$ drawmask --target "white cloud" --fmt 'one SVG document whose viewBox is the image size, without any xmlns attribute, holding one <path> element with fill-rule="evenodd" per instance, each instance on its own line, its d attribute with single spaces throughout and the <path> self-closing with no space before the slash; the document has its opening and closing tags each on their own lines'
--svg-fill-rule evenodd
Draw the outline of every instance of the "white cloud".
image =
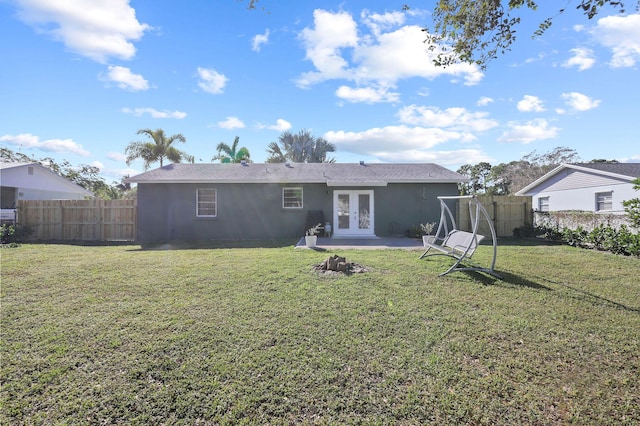
<svg viewBox="0 0 640 426">
<path fill-rule="evenodd" d="M 225 87 L 228 80 L 229 79 L 225 76 L 212 69 L 206 69 L 198 66 L 197 71 L 200 80 L 197 85 L 206 92 L 214 94 L 219 94 L 223 93 Z"/>
<path fill-rule="evenodd" d="M 594 57 L 594 53 L 591 49 L 585 48 L 574 48 L 569 51 L 575 55 L 562 64 L 563 67 L 567 68 L 575 66 L 578 67 L 578 71 L 582 71 L 586 70 L 590 68 L 594 65 L 596 61 Z"/>
<path fill-rule="evenodd" d="M 149 83 L 141 75 L 132 73 L 130 69 L 122 66 L 109 66 L 106 78 L 103 80 L 116 83 L 119 88 L 132 91 L 140 91 L 149 89 Z"/>
<path fill-rule="evenodd" d="M 257 123 L 255 126 L 258 129 L 265 129 L 278 131 L 282 132 L 291 129 L 292 125 L 291 123 L 286 120 L 282 119 L 277 119 L 275 124 L 268 125 L 268 124 Z"/>
<path fill-rule="evenodd" d="M 350 47 L 356 47 L 358 42 L 357 25 L 350 14 L 346 12 L 331 13 L 317 8 L 314 12 L 314 29 L 305 28 L 300 35 L 306 50 L 306 58 L 312 62 L 317 71 L 305 73 L 298 81 L 299 86 L 305 87 L 327 79 L 338 78 L 348 78 L 350 73 L 346 70 L 348 62 L 340 54 L 340 49 Z"/>
<path fill-rule="evenodd" d="M 411 105 L 402 108 L 398 113 L 400 121 L 407 124 L 432 127 L 449 128 L 469 132 L 481 132 L 498 126 L 498 121 L 487 118 L 488 113 L 484 112 L 472 112 L 460 107 L 449 108 L 442 110 L 436 107 L 430 107 Z"/>
<path fill-rule="evenodd" d="M 354 80 L 386 82 L 392 84 L 401 79 L 417 77 L 432 79 L 448 75 L 464 81 L 466 85 L 475 85 L 484 77 L 477 66 L 465 63 L 460 63 L 445 67 L 437 67 L 433 64 L 433 60 L 438 51 L 430 52 L 424 42 L 424 34 L 421 28 L 417 26 L 405 26 L 392 32 L 380 34 L 373 42 L 359 44 L 354 52 L 353 58 L 356 65 L 353 76 Z"/>
<path fill-rule="evenodd" d="M 397 152 L 411 150 L 423 150 L 432 148 L 437 145 L 446 142 L 463 138 L 463 133 L 434 128 L 403 126 L 389 126 L 381 128 L 374 128 L 359 132 L 331 131 L 327 132 L 324 137 L 337 146 L 339 150 L 376 156 L 386 152 Z"/>
<path fill-rule="evenodd" d="M 538 97 L 530 95 L 525 95 L 522 100 L 517 103 L 517 109 L 522 112 L 540 112 L 544 111 L 543 103 Z"/>
<path fill-rule="evenodd" d="M 105 62 L 111 57 L 128 60 L 134 57 L 136 50 L 132 42 L 140 39 L 151 27 L 136 20 L 135 10 L 129 4 L 129 0 L 112 0 L 106 1 L 84 0 L 17 0 L 18 15 L 21 20 L 34 28 L 39 32 L 49 35 L 54 39 L 63 43 L 69 50 L 101 63 Z"/>
<path fill-rule="evenodd" d="M 410 150 L 399 152 L 384 152 L 376 157 L 383 161 L 394 162 L 432 162 L 440 165 L 451 166 L 455 165 L 456 168 L 463 164 L 476 164 L 483 161 L 490 162 L 494 160 L 480 150 L 472 149 L 460 149 L 462 150 L 442 151 L 437 151 L 427 150 L 423 151 L 417 150 Z"/>
<path fill-rule="evenodd" d="M 119 162 L 125 162 L 126 160 L 126 155 L 122 153 L 118 152 L 110 152 L 106 155 L 108 159 Z"/>
<path fill-rule="evenodd" d="M 5 142 L 12 145 L 18 146 L 22 148 L 29 148 L 36 149 L 47 152 L 64 153 L 71 153 L 86 157 L 91 154 L 79 144 L 70 139 L 51 139 L 40 141 L 40 137 L 26 133 L 25 134 L 11 135 L 5 135 L 0 137 L 0 142 Z"/>
<path fill-rule="evenodd" d="M 575 111 L 586 111 L 598 107 L 601 101 L 592 99 L 585 95 L 577 92 L 572 92 L 570 93 L 563 93 L 562 97 L 570 108 Z"/>
<path fill-rule="evenodd" d="M 285 131 L 291 129 L 292 125 L 291 123 L 283 119 L 277 119 L 275 125 L 269 126 L 268 127 L 269 129 L 279 131 Z"/>
<path fill-rule="evenodd" d="M 464 141 L 466 134 L 434 128 L 399 126 L 388 126 L 383 128 L 375 128 L 360 132 L 331 131 L 326 133 L 323 137 L 336 145 L 340 152 L 347 152 L 359 155 L 374 157 L 382 161 L 397 162 L 434 162 L 447 165 L 457 165 L 469 162 L 489 161 L 491 160 L 486 154 L 474 149 L 450 150 L 432 150 L 436 145 L 454 141 Z"/>
<path fill-rule="evenodd" d="M 121 111 L 125 113 L 139 117 L 145 114 L 149 115 L 153 118 L 160 118 L 183 119 L 188 115 L 184 112 L 178 111 L 166 111 L 168 110 L 161 111 L 151 108 L 135 108 L 133 109 L 124 107 Z"/>
<path fill-rule="evenodd" d="M 508 125 L 509 129 L 504 132 L 498 139 L 498 142 L 517 143 L 528 144 L 535 141 L 556 138 L 560 129 L 556 127 L 550 126 L 548 122 L 544 119 L 535 119 L 524 124 L 520 124 L 516 122 L 509 122 Z"/>
<path fill-rule="evenodd" d="M 269 39 L 270 31 L 267 29 L 264 34 L 259 34 L 254 36 L 252 40 L 252 50 L 258 52 L 261 50 L 261 46 L 264 44 L 268 43 Z"/>
<path fill-rule="evenodd" d="M 374 35 L 380 35 L 382 31 L 391 29 L 402 25 L 405 21 L 405 14 L 400 11 L 381 14 L 377 13 L 371 13 L 367 10 L 363 10 L 361 14 L 362 21 L 369 27 Z"/>
<path fill-rule="evenodd" d="M 336 91 L 336 96 L 340 98 L 353 103 L 362 102 L 368 103 L 387 102 L 397 102 L 399 99 L 399 93 L 395 92 L 389 92 L 389 87 L 371 87 L 353 88 L 346 86 L 341 86 Z"/>
<path fill-rule="evenodd" d="M 602 45 L 612 50 L 612 57 L 609 65 L 614 68 L 625 67 L 631 67 L 640 61 L 640 14 L 633 14 L 625 16 L 608 16 L 597 20 L 597 26 L 590 31 L 593 37 Z"/>
<path fill-rule="evenodd" d="M 423 42 L 424 34 L 420 26 L 405 26 L 396 28 L 404 22 L 403 14 L 370 14 L 366 11 L 361 15 L 365 25 L 371 32 L 366 34 L 365 28 L 358 27 L 351 14 L 343 11 L 335 13 L 318 9 L 314 13 L 314 25 L 310 28 L 306 28 L 299 34 L 306 51 L 306 59 L 312 62 L 315 69 L 304 73 L 296 80 L 297 85 L 304 88 L 328 80 L 344 80 L 354 82 L 357 89 L 344 84 L 336 91 L 337 95 L 349 101 L 378 102 L 389 102 L 390 100 L 380 88 L 394 89 L 399 80 L 417 77 L 431 79 L 441 76 L 451 76 L 467 85 L 477 84 L 484 76 L 477 66 L 465 63 L 455 64 L 448 67 L 437 67 L 432 63 L 436 54 L 443 52 L 437 48 L 432 53 Z M 396 99 L 397 94 L 393 93 L 392 99 Z"/>
<path fill-rule="evenodd" d="M 221 128 L 228 129 L 244 128 L 245 126 L 244 122 L 243 122 L 237 117 L 231 116 L 227 116 L 224 121 L 217 122 L 217 126 Z"/>
<path fill-rule="evenodd" d="M 477 106 L 486 106 L 494 102 L 494 99 L 484 96 L 486 97 L 481 97 L 477 102 Z"/>
</svg>

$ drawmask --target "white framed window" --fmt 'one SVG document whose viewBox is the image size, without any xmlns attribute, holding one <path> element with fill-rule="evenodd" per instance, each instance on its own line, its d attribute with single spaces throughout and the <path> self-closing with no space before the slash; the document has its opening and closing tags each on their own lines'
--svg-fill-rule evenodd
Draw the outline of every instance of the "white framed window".
<svg viewBox="0 0 640 426">
<path fill-rule="evenodd" d="M 197 188 L 196 191 L 196 217 L 217 217 L 217 190 L 214 188 Z"/>
<path fill-rule="evenodd" d="M 286 209 L 299 209 L 303 207 L 303 187 L 283 187 L 282 190 L 282 207 Z"/>
<path fill-rule="evenodd" d="M 613 209 L 612 198 L 612 192 L 610 191 L 608 192 L 596 193 L 596 211 L 605 211 Z"/>
<path fill-rule="evenodd" d="M 549 210 L 549 197 L 541 197 L 539 198 L 538 199 L 538 210 L 542 212 L 548 212 Z"/>
</svg>

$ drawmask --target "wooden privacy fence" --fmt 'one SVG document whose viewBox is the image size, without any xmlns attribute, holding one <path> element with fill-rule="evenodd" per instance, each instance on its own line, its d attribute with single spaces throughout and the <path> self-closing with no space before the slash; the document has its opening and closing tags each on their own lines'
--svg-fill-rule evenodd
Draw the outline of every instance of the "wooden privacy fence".
<svg viewBox="0 0 640 426">
<path fill-rule="evenodd" d="M 486 210 L 492 220 L 496 233 L 498 237 L 509 237 L 513 236 L 513 229 L 527 224 L 531 225 L 533 223 L 532 198 L 523 196 L 504 196 L 478 195 L 477 198 Z M 468 200 L 462 199 L 458 201 L 457 212 L 457 217 L 458 225 L 462 230 L 471 229 L 471 224 L 469 215 Z M 487 224 L 480 218 L 478 233 L 486 236 L 491 234 Z"/>
<path fill-rule="evenodd" d="M 18 202 L 17 224 L 28 230 L 27 240 L 65 240 L 88 241 L 135 241 L 136 232 L 137 200 L 133 199 L 121 200 L 106 200 L 95 199 L 91 200 L 24 200 Z"/>
</svg>

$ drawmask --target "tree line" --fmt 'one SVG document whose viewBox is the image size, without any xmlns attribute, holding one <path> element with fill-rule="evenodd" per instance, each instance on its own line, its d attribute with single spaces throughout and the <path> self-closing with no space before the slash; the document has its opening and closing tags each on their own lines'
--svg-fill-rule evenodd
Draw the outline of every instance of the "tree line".
<svg viewBox="0 0 640 426">
<path fill-rule="evenodd" d="M 456 171 L 471 180 L 467 183 L 459 184 L 460 195 L 479 194 L 512 195 L 561 164 L 578 162 L 580 158 L 576 150 L 565 147 L 557 147 L 551 151 L 539 154 L 534 151 L 524 156 L 519 160 L 492 165 L 488 162 L 480 162 L 476 164 L 465 164 Z M 74 183 L 92 192 L 99 198 L 106 199 L 135 198 L 137 191 L 124 181 L 128 176 L 123 177 L 121 181 L 108 184 L 101 175 L 98 167 L 85 164 L 74 166 L 66 160 L 59 163 L 49 157 L 38 159 L 2 147 L 0 153 L 0 162 L 36 162 L 45 166 Z M 315 137 L 307 130 L 302 130 L 297 133 L 283 132 L 276 141 L 269 143 L 266 149 L 268 156 L 266 163 L 334 163 L 335 159 L 327 155 L 336 151 L 336 146 L 320 137 Z M 166 135 L 162 129 L 141 129 L 137 133 L 145 135 L 151 140 L 130 142 L 125 150 L 127 166 L 137 159 L 143 160 L 143 169 L 147 170 L 157 162 L 161 168 L 167 160 L 173 163 L 195 163 L 194 157 L 173 145 L 177 143 L 185 143 L 186 139 L 182 134 Z M 211 158 L 211 162 L 230 163 L 251 162 L 249 149 L 241 146 L 237 135 L 231 145 L 221 142 L 216 147 L 216 154 Z M 590 162 L 617 162 L 614 160 L 595 159 Z"/>
<path fill-rule="evenodd" d="M 459 168 L 457 172 L 470 179 L 469 183 L 459 185 L 461 195 L 480 194 L 503 195 L 512 195 L 552 170 L 562 164 L 579 162 L 580 158 L 576 150 L 565 147 L 557 147 L 548 152 L 539 154 L 534 151 L 524 156 L 519 160 L 493 165 L 487 162 L 481 162 L 474 165 L 466 164 Z M 615 163 L 617 160 L 594 159 L 588 163 L 600 163 L 604 162 Z"/>
<path fill-rule="evenodd" d="M 337 151 L 335 145 L 320 137 L 315 137 L 307 130 L 302 130 L 295 134 L 288 131 L 282 132 L 277 141 L 269 143 L 266 150 L 269 155 L 266 162 L 271 163 L 283 163 L 287 162 L 306 163 L 336 162 L 334 158 L 328 157 L 329 153 Z M 186 139 L 181 133 L 167 136 L 163 129 L 141 129 L 137 133 L 145 135 L 151 140 L 130 142 L 125 150 L 127 165 L 138 159 L 142 160 L 144 169 L 148 170 L 152 164 L 157 163 L 162 167 L 165 159 L 175 163 L 187 162 L 194 163 L 194 157 L 179 149 L 174 146 L 175 142 L 185 143 Z M 216 147 L 217 154 L 212 157 L 212 162 L 219 161 L 223 163 L 239 163 L 243 161 L 251 162 L 251 152 L 245 147 L 239 147 L 239 139 L 237 135 L 231 145 L 221 142 Z"/>
</svg>

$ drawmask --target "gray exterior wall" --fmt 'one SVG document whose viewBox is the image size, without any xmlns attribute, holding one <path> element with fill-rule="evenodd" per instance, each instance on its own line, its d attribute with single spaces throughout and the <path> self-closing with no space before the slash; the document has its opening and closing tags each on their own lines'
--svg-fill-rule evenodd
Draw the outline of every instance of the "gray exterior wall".
<svg viewBox="0 0 640 426">
<path fill-rule="evenodd" d="M 137 242 L 144 245 L 178 241 L 199 242 L 222 240 L 266 240 L 297 239 L 304 235 L 308 210 L 323 210 L 325 221 L 333 222 L 333 189 L 373 189 L 375 208 L 375 232 L 377 236 L 402 235 L 412 225 L 429 222 L 438 222 L 440 210 L 437 195 L 458 195 L 457 184 L 390 184 L 384 187 L 328 187 L 324 184 L 160 184 L 140 183 L 138 187 L 138 227 Z M 217 218 L 196 217 L 196 188 L 217 188 Z M 282 187 L 303 187 L 303 209 L 282 209 Z"/>
</svg>

